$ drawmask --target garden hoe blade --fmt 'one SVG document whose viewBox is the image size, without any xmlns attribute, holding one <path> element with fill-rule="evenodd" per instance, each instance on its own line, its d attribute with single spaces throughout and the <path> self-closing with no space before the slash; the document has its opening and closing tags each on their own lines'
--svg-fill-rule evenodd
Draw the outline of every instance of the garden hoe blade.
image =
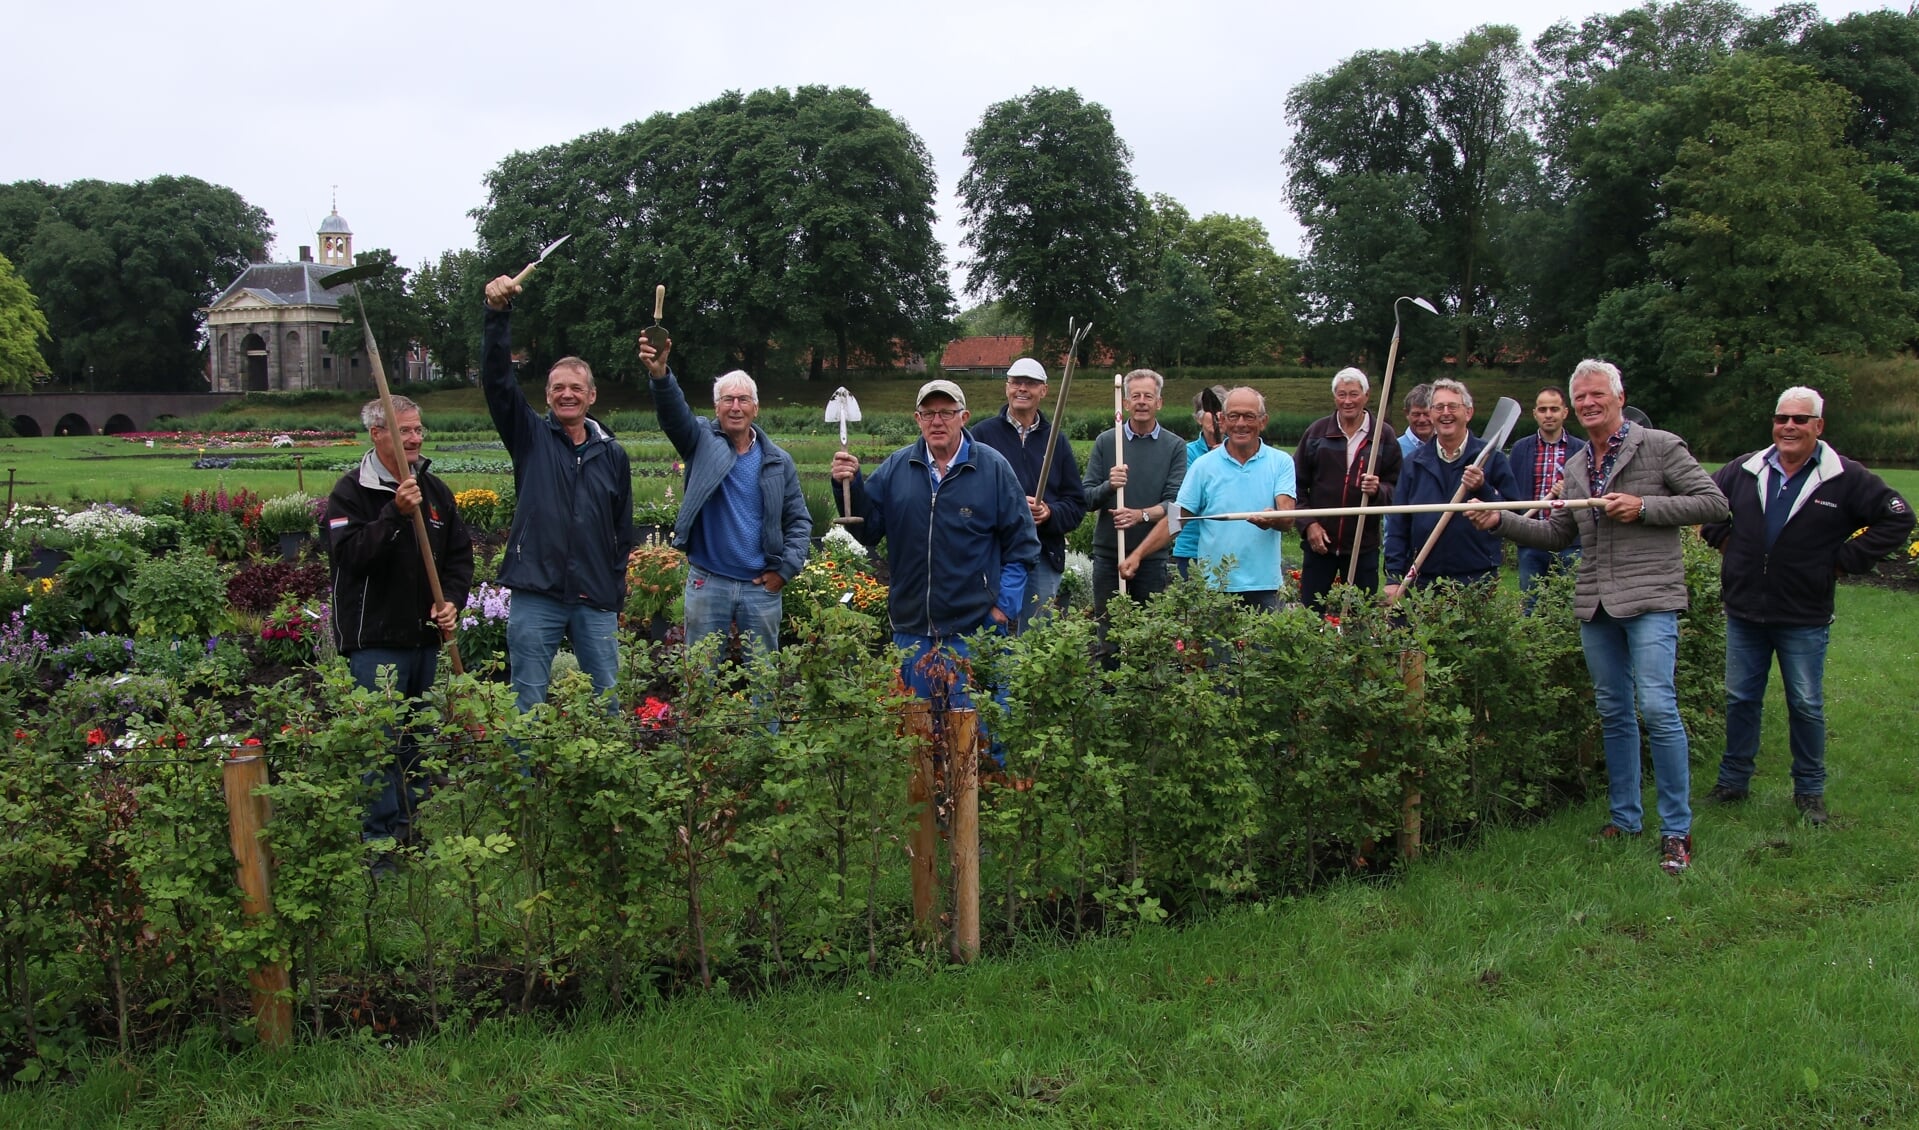
<svg viewBox="0 0 1919 1130">
<path fill-rule="evenodd" d="M 653 324 L 644 328 L 641 333 L 645 340 L 652 345 L 656 352 L 664 352 L 670 343 L 670 334 L 661 324 L 666 286 L 659 283 L 656 287 L 653 315 Z M 858 421 L 857 407 L 851 419 Z M 832 420 L 830 407 L 828 421 Z M 846 392 L 842 387 L 839 392 Z"/>
<path fill-rule="evenodd" d="M 371 261 L 334 272 L 321 279 L 321 285 L 326 289 L 335 289 L 339 287 L 382 276 L 386 270 L 386 265 L 377 261 Z"/>
<path fill-rule="evenodd" d="M 1482 462 L 1486 457 L 1486 453 L 1503 449 L 1523 410 L 1517 401 L 1508 397 L 1502 397 L 1497 402 L 1482 435 L 1487 444 L 1486 452 L 1482 452 Z"/>
<path fill-rule="evenodd" d="M 848 436 L 847 423 L 861 421 L 860 409 L 857 402 L 848 389 L 841 385 L 834 393 L 826 409 L 825 422 L 838 424 L 841 452 L 848 451 Z M 853 515 L 850 495 L 851 479 L 842 482 L 843 516 L 835 519 L 835 525 L 850 525 L 862 522 L 861 518 Z M 660 294 L 665 290 L 661 286 Z"/>
</svg>

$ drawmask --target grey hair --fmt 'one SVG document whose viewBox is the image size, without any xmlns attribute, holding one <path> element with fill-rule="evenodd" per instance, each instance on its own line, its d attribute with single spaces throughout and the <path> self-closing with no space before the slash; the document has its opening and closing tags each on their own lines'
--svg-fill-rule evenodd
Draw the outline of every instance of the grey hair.
<svg viewBox="0 0 1919 1130">
<path fill-rule="evenodd" d="M 1267 412 L 1266 402 L 1263 393 L 1249 386 L 1236 386 L 1228 391 L 1228 396 L 1239 391 L 1247 391 L 1255 396 L 1260 414 L 1264 416 Z M 1226 398 L 1222 396 L 1222 406 Z"/>
<path fill-rule="evenodd" d="M 1433 389 L 1432 383 L 1421 383 L 1414 386 L 1406 395 L 1404 399 L 1404 407 L 1408 410 L 1416 408 L 1430 408 Z"/>
<path fill-rule="evenodd" d="M 386 418 L 382 402 L 377 397 L 364 405 L 360 414 L 363 425 L 369 430 L 386 427 Z M 405 396 L 393 395 L 392 400 L 396 415 L 404 415 L 410 412 L 417 414 L 420 410 L 416 402 Z"/>
<path fill-rule="evenodd" d="M 1331 390 L 1336 394 L 1341 385 L 1347 383 L 1357 383 L 1360 387 L 1363 394 L 1370 392 L 1370 383 L 1365 373 L 1356 367 L 1349 367 L 1338 371 L 1332 379 Z"/>
<path fill-rule="evenodd" d="M 1129 388 L 1133 380 L 1150 378 L 1154 382 L 1156 396 L 1163 394 L 1164 377 L 1153 369 L 1139 368 L 1126 373 L 1123 387 Z"/>
<path fill-rule="evenodd" d="M 1438 391 L 1444 390 L 1454 392 L 1458 394 L 1464 407 L 1470 411 L 1475 405 L 1469 390 L 1460 382 L 1451 378 L 1442 378 L 1432 382 L 1432 393 L 1436 395 Z"/>
<path fill-rule="evenodd" d="M 1583 376 L 1601 375 L 1607 378 L 1611 392 L 1616 396 L 1624 396 L 1623 382 L 1620 371 L 1616 365 L 1602 360 L 1588 358 L 1579 362 L 1568 381 L 1568 394 L 1572 396 L 1572 385 Z"/>
<path fill-rule="evenodd" d="M 723 374 L 714 381 L 713 390 L 713 401 L 717 405 L 726 388 L 743 386 L 755 405 L 759 403 L 757 386 L 753 378 L 743 370 L 736 369 Z"/>
<path fill-rule="evenodd" d="M 571 369 L 579 371 L 585 376 L 589 389 L 595 388 L 594 376 L 590 366 L 585 360 L 576 356 L 566 356 L 554 362 L 549 370 L 548 377 L 549 382 L 554 374 L 563 369 Z"/>
<path fill-rule="evenodd" d="M 1775 407 L 1775 413 L 1780 412 L 1788 401 L 1801 400 L 1811 403 L 1814 417 L 1823 418 L 1823 397 L 1814 389 L 1804 386 L 1794 386 L 1781 393 Z"/>
</svg>

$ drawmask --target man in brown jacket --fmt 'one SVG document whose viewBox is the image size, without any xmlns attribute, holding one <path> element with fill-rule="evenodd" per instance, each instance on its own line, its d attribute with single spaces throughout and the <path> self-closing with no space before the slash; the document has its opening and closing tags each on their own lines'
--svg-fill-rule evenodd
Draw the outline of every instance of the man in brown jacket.
<svg viewBox="0 0 1919 1130">
<path fill-rule="evenodd" d="M 1576 577 L 1575 610 L 1601 721 L 1609 781 L 1610 821 L 1598 834 L 1605 841 L 1640 834 L 1643 816 L 1638 715 L 1643 716 L 1651 750 L 1660 823 L 1662 868 L 1675 875 L 1690 866 L 1689 742 L 1679 715 L 1675 684 L 1679 613 L 1688 603 L 1680 536 L 1681 527 L 1724 520 L 1729 513 L 1725 496 L 1676 434 L 1632 424 L 1624 418 L 1625 397 L 1620 372 L 1611 363 L 1588 359 L 1575 367 L 1569 386 L 1575 412 L 1592 445 L 1566 461 L 1564 499 L 1604 498 L 1605 507 L 1555 511 L 1539 520 L 1501 512 L 1472 512 L 1473 525 L 1537 549 L 1559 550 L 1579 541 L 1583 550 Z"/>
</svg>

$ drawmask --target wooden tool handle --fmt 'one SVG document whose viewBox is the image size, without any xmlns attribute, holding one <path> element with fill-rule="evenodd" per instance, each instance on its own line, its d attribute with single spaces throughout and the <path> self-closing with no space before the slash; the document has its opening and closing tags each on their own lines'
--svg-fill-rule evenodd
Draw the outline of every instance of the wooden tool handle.
<svg viewBox="0 0 1919 1130">
<path fill-rule="evenodd" d="M 656 325 L 661 322 L 663 315 L 663 308 L 666 289 L 665 284 L 657 284 L 655 294 L 655 301 L 653 313 L 653 321 Z"/>
</svg>

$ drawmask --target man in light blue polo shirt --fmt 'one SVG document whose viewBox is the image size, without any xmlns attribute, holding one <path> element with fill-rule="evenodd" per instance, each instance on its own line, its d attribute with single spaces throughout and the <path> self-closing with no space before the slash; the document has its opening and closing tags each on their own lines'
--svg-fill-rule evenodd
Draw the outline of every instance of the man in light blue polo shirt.
<svg viewBox="0 0 1919 1130">
<path fill-rule="evenodd" d="M 1240 387 L 1227 392 L 1224 415 L 1225 442 L 1190 465 L 1176 503 L 1187 516 L 1292 509 L 1295 503 L 1296 475 L 1292 455 L 1265 444 L 1261 437 L 1268 418 L 1263 396 L 1252 388 Z M 1202 568 L 1211 569 L 1227 558 L 1233 559 L 1224 587 L 1250 606 L 1266 610 L 1277 610 L 1282 570 L 1280 547 L 1281 531 L 1291 527 L 1291 518 L 1275 515 L 1247 520 L 1198 522 L 1197 559 Z M 1122 562 L 1121 573 L 1129 577 L 1137 570 L 1139 562 L 1171 540 L 1163 522 Z"/>
</svg>

